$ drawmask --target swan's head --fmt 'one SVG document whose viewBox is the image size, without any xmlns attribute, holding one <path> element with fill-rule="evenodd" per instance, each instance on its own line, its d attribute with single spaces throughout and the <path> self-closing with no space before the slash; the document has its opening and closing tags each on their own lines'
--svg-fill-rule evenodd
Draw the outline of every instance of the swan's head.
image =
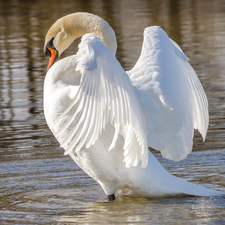
<svg viewBox="0 0 225 225">
<path fill-rule="evenodd" d="M 94 33 L 95 36 L 99 37 L 108 48 L 115 54 L 117 46 L 115 34 L 113 30 L 106 21 L 98 16 L 88 13 L 75 13 L 68 15 L 57 20 L 51 27 L 47 33 L 45 38 L 44 53 L 49 56 L 49 60 L 48 69 L 51 67 L 64 50 L 66 50 L 75 39 L 87 33 Z"/>
<path fill-rule="evenodd" d="M 62 53 L 64 50 L 68 48 L 70 44 L 74 41 L 75 37 L 74 36 L 68 27 L 68 26 L 64 18 L 60 18 L 62 19 L 57 20 L 51 27 L 46 35 L 45 40 L 44 51 L 45 55 L 49 56 L 49 61 L 47 70 L 48 69 L 54 64 L 54 63 Z"/>
</svg>

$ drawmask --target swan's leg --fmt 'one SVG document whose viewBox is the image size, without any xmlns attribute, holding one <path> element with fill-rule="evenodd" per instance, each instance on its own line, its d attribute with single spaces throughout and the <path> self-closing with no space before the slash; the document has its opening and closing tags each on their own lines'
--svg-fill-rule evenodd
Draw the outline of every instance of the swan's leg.
<svg viewBox="0 0 225 225">
<path fill-rule="evenodd" d="M 111 201 L 115 200 L 115 195 L 113 194 L 111 195 L 107 195 L 108 200 Z"/>
</svg>

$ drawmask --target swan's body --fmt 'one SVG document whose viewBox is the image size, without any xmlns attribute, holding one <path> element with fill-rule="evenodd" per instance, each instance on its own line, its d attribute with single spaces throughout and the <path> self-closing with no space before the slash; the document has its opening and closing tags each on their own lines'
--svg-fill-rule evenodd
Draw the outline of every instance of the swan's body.
<svg viewBox="0 0 225 225">
<path fill-rule="evenodd" d="M 205 140 L 208 124 L 208 103 L 203 89 L 194 71 L 188 62 L 188 59 L 176 43 L 171 40 L 161 28 L 154 26 L 145 29 L 143 46 L 141 56 L 132 70 L 126 73 L 116 59 L 115 54 L 117 45 L 114 32 L 107 22 L 97 16 L 86 13 L 76 13 L 60 19 L 51 27 L 46 37 L 45 52 L 50 55 L 49 70 L 46 76 L 44 87 L 44 109 L 47 122 L 54 135 L 65 150 L 65 154 L 69 154 L 78 165 L 82 169 L 99 183 L 108 196 L 112 196 L 117 191 L 126 192 L 135 196 L 154 197 L 180 195 L 190 195 L 207 196 L 218 195 L 223 193 L 189 183 L 168 173 L 160 164 L 147 148 L 150 147 L 160 151 L 164 157 L 177 161 L 185 158 L 192 149 L 193 130 L 197 128 Z M 51 66 L 55 60 L 54 55 L 60 55 L 72 42 L 77 37 L 83 35 L 77 54 L 63 59 Z"/>
</svg>

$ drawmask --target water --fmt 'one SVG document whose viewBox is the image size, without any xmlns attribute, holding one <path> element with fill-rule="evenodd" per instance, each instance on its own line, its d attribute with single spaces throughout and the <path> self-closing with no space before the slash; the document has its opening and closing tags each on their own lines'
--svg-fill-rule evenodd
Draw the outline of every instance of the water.
<svg viewBox="0 0 225 225">
<path fill-rule="evenodd" d="M 35 224 L 39 223 L 48 224 L 83 223 L 111 223 L 134 224 L 138 223 L 157 224 L 223 224 L 225 217 L 225 197 L 202 198 L 198 197 L 151 199 L 143 199 L 120 196 L 113 203 L 108 203 L 102 190 L 98 184 L 81 170 L 77 166 L 69 157 L 65 156 L 47 126 L 43 114 L 43 84 L 48 60 L 43 54 L 44 37 L 48 29 L 55 20 L 67 14 L 80 11 L 87 11 L 99 15 L 109 22 L 117 34 L 118 46 L 117 58 L 126 70 L 131 69 L 140 54 L 144 27 L 152 25 L 160 25 L 182 48 L 189 58 L 201 81 L 205 90 L 209 101 L 210 123 L 206 141 L 202 142 L 200 135 L 196 132 L 193 151 L 186 159 L 178 163 L 162 159 L 158 152 L 153 152 L 163 165 L 172 173 L 189 181 L 211 188 L 225 191 L 225 63 L 225 2 L 221 0 L 200 0 L 196 1 L 162 0 L 140 0 L 102 1 L 98 0 L 80 1 L 69 0 L 65 1 L 43 1 L 1 0 L 0 5 L 0 174 L 0 224 Z M 76 51 L 78 42 L 77 40 L 62 56 L 72 55 Z"/>
</svg>

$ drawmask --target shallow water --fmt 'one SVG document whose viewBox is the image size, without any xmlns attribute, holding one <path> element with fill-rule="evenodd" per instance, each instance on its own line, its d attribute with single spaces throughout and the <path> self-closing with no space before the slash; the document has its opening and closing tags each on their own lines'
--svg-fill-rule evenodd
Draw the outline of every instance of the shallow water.
<svg viewBox="0 0 225 225">
<path fill-rule="evenodd" d="M 162 159 L 158 152 L 153 152 L 163 165 L 172 173 L 189 181 L 214 189 L 225 191 L 225 50 L 225 2 L 221 0 L 214 0 L 182 1 L 176 0 L 130 1 L 126 0 L 116 1 L 76 1 L 72 0 L 62 1 L 32 1 L 10 0 L 0 2 L 0 169 L 0 224 L 34 224 L 38 223 L 49 224 L 82 223 L 111 223 L 134 224 L 138 223 L 157 224 L 223 224 L 225 217 L 225 197 L 196 197 L 151 199 L 143 199 L 118 196 L 116 201 L 109 203 L 99 185 L 82 171 L 77 166 L 68 156 L 63 156 L 63 152 L 47 127 L 43 114 L 42 98 L 44 78 L 48 59 L 43 55 L 44 36 L 51 25 L 57 18 L 73 12 L 86 11 L 97 14 L 107 20 L 115 30 L 118 42 L 118 48 L 117 57 L 126 70 L 131 69 L 140 54 L 144 27 L 155 25 L 159 25 L 179 44 L 189 58 L 201 81 L 205 90 L 209 101 L 210 123 L 206 141 L 202 142 L 200 135 L 196 132 L 193 152 L 184 160 L 178 163 Z M 77 40 L 66 52 L 63 56 L 71 55 L 77 50 Z"/>
</svg>

